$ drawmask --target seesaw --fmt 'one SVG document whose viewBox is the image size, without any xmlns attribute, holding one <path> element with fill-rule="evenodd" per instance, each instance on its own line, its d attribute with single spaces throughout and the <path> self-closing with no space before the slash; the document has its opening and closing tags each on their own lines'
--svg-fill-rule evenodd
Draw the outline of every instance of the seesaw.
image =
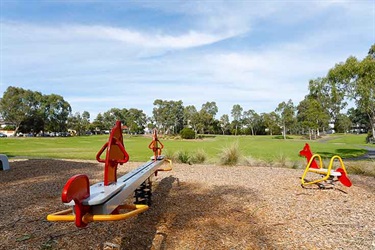
<svg viewBox="0 0 375 250">
<path fill-rule="evenodd" d="M 156 176 L 159 171 L 171 171 L 171 161 L 161 155 L 163 144 L 159 141 L 156 130 L 154 130 L 152 142 L 149 144 L 149 148 L 153 150 L 154 155 L 148 162 L 117 179 L 117 166 L 128 162 L 129 156 L 124 147 L 122 133 L 121 122 L 117 121 L 110 134 L 108 142 L 104 144 L 96 156 L 97 161 L 104 163 L 104 181 L 90 186 L 88 176 L 81 174 L 75 175 L 69 179 L 63 188 L 61 197 L 64 204 L 72 208 L 47 215 L 47 221 L 74 221 L 77 227 L 85 227 L 88 223 L 98 221 L 109 221 L 124 220 L 146 211 L 151 203 L 151 184 L 153 175 Z M 124 204 L 125 200 L 134 193 L 135 200 L 135 204 Z M 169 163 L 169 167 L 165 168 L 159 168 L 165 163 Z M 106 151 L 105 160 L 100 157 Z"/>
<path fill-rule="evenodd" d="M 321 182 L 326 182 L 329 184 L 334 185 L 334 181 L 339 181 L 345 186 L 350 187 L 352 184 L 347 175 L 347 172 L 343 162 L 340 156 L 336 155 L 331 158 L 329 165 L 327 169 L 323 168 L 323 165 L 321 157 L 319 154 L 313 154 L 308 143 L 306 143 L 303 149 L 298 153 L 302 156 L 305 156 L 307 160 L 307 165 L 303 174 L 301 178 L 302 186 L 313 184 L 317 184 L 321 188 L 327 187 Z M 317 179 L 310 181 L 306 181 L 306 175 L 310 172 L 318 174 L 322 177 Z M 339 160 L 341 166 L 333 171 L 333 164 L 335 159 Z M 316 163 L 315 158 L 319 158 L 319 165 Z"/>
</svg>

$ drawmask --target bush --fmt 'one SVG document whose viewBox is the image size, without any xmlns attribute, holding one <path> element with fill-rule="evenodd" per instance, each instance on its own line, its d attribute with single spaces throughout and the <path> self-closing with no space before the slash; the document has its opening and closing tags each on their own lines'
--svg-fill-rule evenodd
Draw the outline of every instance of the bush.
<svg viewBox="0 0 375 250">
<path fill-rule="evenodd" d="M 176 162 L 180 163 L 184 163 L 191 164 L 190 162 L 190 158 L 191 158 L 189 153 L 186 151 L 177 151 L 174 158 L 176 159 Z"/>
<path fill-rule="evenodd" d="M 198 149 L 195 153 L 195 154 L 192 155 L 191 159 L 191 163 L 196 164 L 204 163 L 206 161 L 207 157 L 207 156 L 206 152 L 202 149 Z"/>
<path fill-rule="evenodd" d="M 190 128 L 185 128 L 181 130 L 180 133 L 182 139 L 195 139 L 195 132 Z"/>
<path fill-rule="evenodd" d="M 236 165 L 239 161 L 241 157 L 241 152 L 239 147 L 238 142 L 236 142 L 227 147 L 222 149 L 220 155 L 219 154 L 220 164 L 224 165 L 228 165 L 232 166 Z"/>
</svg>

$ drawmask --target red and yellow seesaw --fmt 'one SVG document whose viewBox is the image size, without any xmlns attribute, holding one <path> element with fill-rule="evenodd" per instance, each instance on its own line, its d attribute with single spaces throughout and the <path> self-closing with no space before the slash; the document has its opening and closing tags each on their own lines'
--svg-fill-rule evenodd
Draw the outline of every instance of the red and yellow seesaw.
<svg viewBox="0 0 375 250">
<path fill-rule="evenodd" d="M 156 130 L 154 130 L 152 142 L 149 144 L 149 148 L 154 152 L 154 156 L 146 163 L 134 170 L 117 179 L 117 166 L 128 162 L 129 156 L 124 147 L 121 122 L 117 121 L 110 134 L 108 142 L 104 144 L 96 156 L 98 162 L 104 163 L 104 181 L 90 186 L 89 180 L 87 176 L 82 174 L 75 175 L 69 179 L 63 188 L 61 198 L 64 203 L 72 208 L 47 215 L 47 221 L 74 221 L 77 227 L 85 227 L 88 223 L 98 221 L 109 221 L 124 220 L 143 212 L 148 209 L 151 201 L 151 191 L 152 177 L 157 175 L 158 171 L 170 171 L 172 164 L 170 160 L 161 155 L 162 150 L 164 146 L 158 139 Z M 124 201 L 133 193 L 136 200 L 134 204 L 124 204 Z M 160 168 L 165 163 L 170 165 L 165 168 Z M 106 151 L 105 160 L 100 157 Z"/>
<path fill-rule="evenodd" d="M 302 156 L 306 157 L 307 161 L 307 165 L 301 179 L 302 188 L 306 185 L 317 184 L 320 188 L 324 188 L 328 187 L 324 184 L 329 184 L 333 186 L 335 181 L 339 181 L 345 186 L 350 187 L 352 184 L 349 178 L 348 178 L 346 169 L 342 160 L 340 156 L 336 155 L 331 158 L 328 168 L 324 168 L 323 165 L 321 156 L 318 154 L 313 154 L 308 143 L 306 143 L 303 149 L 298 153 Z M 306 176 L 309 172 L 314 173 L 320 175 L 320 177 L 310 181 L 305 180 Z M 340 167 L 334 170 L 333 165 L 335 158 L 340 162 Z M 319 165 L 316 163 L 315 158 L 319 158 Z"/>
</svg>

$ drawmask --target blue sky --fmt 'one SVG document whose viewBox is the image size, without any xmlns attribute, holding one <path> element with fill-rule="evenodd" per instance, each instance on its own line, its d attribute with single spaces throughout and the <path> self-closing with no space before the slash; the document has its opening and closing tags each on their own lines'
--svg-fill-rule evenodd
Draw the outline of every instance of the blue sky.
<svg viewBox="0 0 375 250">
<path fill-rule="evenodd" d="M 330 68 L 352 55 L 362 60 L 375 40 L 375 0 L 337 1 L 332 0 L 318 1 L 279 1 L 273 0 L 255 1 L 90 1 L 32 1 L 1 0 L 0 95 L 11 85 L 48 94 L 54 93 L 63 96 L 71 105 L 74 112 L 90 111 L 91 119 L 111 108 L 139 108 L 151 116 L 154 99 L 173 100 L 182 100 L 185 106 L 194 104 L 199 111 L 202 104 L 208 101 L 215 101 L 219 109 L 218 118 L 223 114 L 230 114 L 233 104 L 239 104 L 246 110 L 253 109 L 259 113 L 273 111 L 279 103 L 291 99 L 296 106 L 308 92 L 308 80 L 325 76 Z"/>
</svg>

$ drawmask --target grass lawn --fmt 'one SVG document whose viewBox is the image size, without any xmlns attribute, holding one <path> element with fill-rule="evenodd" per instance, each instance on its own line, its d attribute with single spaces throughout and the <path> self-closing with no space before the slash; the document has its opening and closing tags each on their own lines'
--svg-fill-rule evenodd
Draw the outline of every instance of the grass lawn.
<svg viewBox="0 0 375 250">
<path fill-rule="evenodd" d="M 193 154 L 195 152 L 200 149 L 205 151 L 209 163 L 215 163 L 222 149 L 236 142 L 239 145 L 242 155 L 265 161 L 277 161 L 281 158 L 285 158 L 291 161 L 297 161 L 301 159 L 298 154 L 306 142 L 310 144 L 313 153 L 318 153 L 325 157 L 330 157 L 337 154 L 344 158 L 351 158 L 363 155 L 366 151 L 362 146 L 370 146 L 364 142 L 366 135 L 339 135 L 326 136 L 322 139 L 314 141 L 305 140 L 300 136 L 293 136 L 289 139 L 285 140 L 281 139 L 276 139 L 272 136 L 214 136 L 199 140 L 186 140 L 160 139 L 164 146 L 164 152 L 170 155 L 176 152 L 181 151 Z M 8 157 L 31 158 L 83 159 L 90 160 L 95 160 L 96 154 L 108 140 L 108 135 L 100 135 L 96 136 L 68 137 L 48 137 L 0 138 L 0 153 L 8 155 Z M 148 146 L 151 141 L 151 137 L 137 136 L 124 136 L 124 140 L 125 146 L 130 156 L 130 161 L 140 162 L 147 161 L 152 154 Z"/>
</svg>

